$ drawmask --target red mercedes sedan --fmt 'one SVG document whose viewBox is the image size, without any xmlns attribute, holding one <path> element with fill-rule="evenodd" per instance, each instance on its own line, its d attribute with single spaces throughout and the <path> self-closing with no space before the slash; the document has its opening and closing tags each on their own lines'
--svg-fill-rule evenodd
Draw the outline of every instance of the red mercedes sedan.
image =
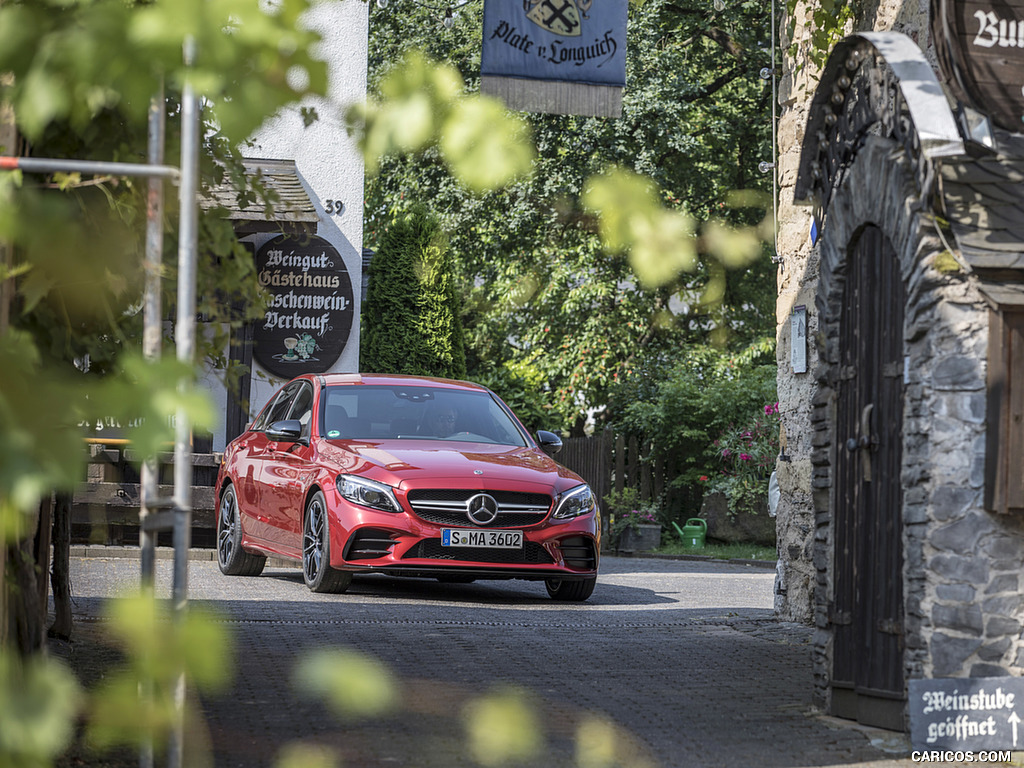
<svg viewBox="0 0 1024 768">
<path fill-rule="evenodd" d="M 543 580 L 551 598 L 580 602 L 591 596 L 596 582 L 600 545 L 598 504 L 594 493 L 580 477 L 549 457 L 562 446 L 558 436 L 540 430 L 535 441 L 508 407 L 487 388 L 467 382 L 395 375 L 309 374 L 291 380 L 272 398 L 245 432 L 226 447 L 217 482 L 219 567 L 224 574 L 256 576 L 262 572 L 267 554 L 301 561 L 305 584 L 315 592 L 343 592 L 356 572 L 374 572 L 466 583 L 479 579 Z"/>
</svg>

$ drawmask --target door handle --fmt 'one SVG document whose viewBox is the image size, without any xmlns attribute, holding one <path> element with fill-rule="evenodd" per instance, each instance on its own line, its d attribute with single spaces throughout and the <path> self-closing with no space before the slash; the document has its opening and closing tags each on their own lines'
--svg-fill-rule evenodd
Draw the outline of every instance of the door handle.
<svg viewBox="0 0 1024 768">
<path fill-rule="evenodd" d="M 858 440 L 859 447 L 869 449 L 864 451 L 861 464 L 862 466 L 863 480 L 866 484 L 872 482 L 872 474 L 871 449 L 877 445 L 877 438 L 874 437 L 871 430 L 871 423 L 874 407 L 874 403 L 869 403 L 862 409 L 860 424 L 860 436 Z"/>
<path fill-rule="evenodd" d="M 849 438 L 846 443 L 847 450 L 852 453 L 860 449 L 870 449 L 864 451 L 861 462 L 864 482 L 872 482 L 871 450 L 877 447 L 878 439 L 873 433 L 871 428 L 874 404 L 869 402 L 862 410 L 859 423 L 859 436 Z"/>
</svg>

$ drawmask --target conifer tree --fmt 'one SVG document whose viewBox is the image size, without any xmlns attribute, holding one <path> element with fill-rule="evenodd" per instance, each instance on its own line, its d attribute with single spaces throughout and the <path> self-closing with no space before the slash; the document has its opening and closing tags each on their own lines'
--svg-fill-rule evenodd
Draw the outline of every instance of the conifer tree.
<svg viewBox="0 0 1024 768">
<path fill-rule="evenodd" d="M 362 308 L 361 368 L 368 372 L 426 375 L 451 378 L 464 378 L 466 367 L 458 297 L 453 270 L 453 261 L 448 240 L 437 219 L 420 204 L 397 216 L 381 237 L 379 248 L 369 266 L 369 288 Z"/>
</svg>

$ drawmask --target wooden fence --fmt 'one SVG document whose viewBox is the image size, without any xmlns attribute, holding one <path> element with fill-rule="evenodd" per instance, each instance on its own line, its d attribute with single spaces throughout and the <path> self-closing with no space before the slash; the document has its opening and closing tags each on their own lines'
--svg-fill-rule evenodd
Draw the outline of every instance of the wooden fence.
<svg viewBox="0 0 1024 768">
<path fill-rule="evenodd" d="M 602 433 L 589 437 L 563 439 L 563 449 L 556 457 L 557 461 L 581 476 L 597 494 L 602 503 L 611 492 L 621 493 L 625 488 L 637 489 L 641 502 L 658 503 L 668 510 L 684 507 L 688 503 L 687 490 L 674 487 L 671 482 L 681 473 L 683 456 L 677 451 L 662 451 L 650 443 L 633 436 L 616 435 L 609 429 Z M 609 512 L 605 503 L 602 509 L 606 532 Z"/>
</svg>

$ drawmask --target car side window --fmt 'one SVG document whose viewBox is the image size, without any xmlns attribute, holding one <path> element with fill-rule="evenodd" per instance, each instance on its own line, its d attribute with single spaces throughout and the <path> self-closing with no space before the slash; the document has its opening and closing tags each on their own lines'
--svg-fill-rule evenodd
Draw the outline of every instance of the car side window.
<svg viewBox="0 0 1024 768">
<path fill-rule="evenodd" d="M 286 418 L 301 383 L 302 382 L 294 382 L 280 392 L 271 405 L 266 409 L 265 414 L 253 428 L 259 431 L 264 431 L 275 422 Z"/>
<path fill-rule="evenodd" d="M 291 409 L 287 418 L 297 420 L 302 424 L 302 435 L 308 437 L 310 434 L 310 425 L 312 412 L 313 394 L 312 387 L 306 383 L 302 383 L 292 405 Z"/>
</svg>

